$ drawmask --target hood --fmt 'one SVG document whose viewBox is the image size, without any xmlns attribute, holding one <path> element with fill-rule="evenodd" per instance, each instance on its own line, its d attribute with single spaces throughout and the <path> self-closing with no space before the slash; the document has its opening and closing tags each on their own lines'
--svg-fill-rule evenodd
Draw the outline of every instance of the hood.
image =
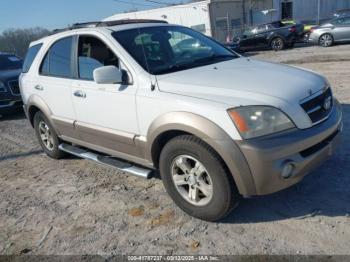
<svg viewBox="0 0 350 262">
<path fill-rule="evenodd" d="M 330 28 L 335 26 L 330 22 L 327 22 L 323 24 L 315 28 L 318 28 L 316 29 L 323 28 Z"/>
<path fill-rule="evenodd" d="M 247 105 L 249 104 L 264 105 L 268 104 L 278 107 L 281 105 L 275 105 L 270 101 L 281 101 L 291 104 L 299 104 L 300 101 L 323 89 L 327 82 L 323 77 L 313 72 L 304 70 L 298 68 L 280 64 L 272 63 L 242 57 L 237 59 L 216 64 L 173 73 L 157 77 L 160 91 L 171 93 L 205 99 L 233 106 Z"/>
<path fill-rule="evenodd" d="M 6 82 L 7 81 L 11 80 L 18 79 L 20 74 L 21 74 L 21 69 L 15 69 L 11 70 L 0 70 L 0 81 Z"/>
</svg>

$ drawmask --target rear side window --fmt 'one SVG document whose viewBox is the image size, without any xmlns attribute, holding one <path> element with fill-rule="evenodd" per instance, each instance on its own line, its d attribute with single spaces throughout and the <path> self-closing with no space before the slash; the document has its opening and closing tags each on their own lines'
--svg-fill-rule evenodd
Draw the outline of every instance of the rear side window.
<svg viewBox="0 0 350 262">
<path fill-rule="evenodd" d="M 38 44 L 29 48 L 29 50 L 27 52 L 25 59 L 23 63 L 22 71 L 23 73 L 27 73 L 29 71 L 32 64 L 34 60 L 42 46 L 42 44 Z"/>
<path fill-rule="evenodd" d="M 72 76 L 72 50 L 73 38 L 69 37 L 57 41 L 56 43 L 52 45 L 45 57 L 40 69 L 40 74 L 49 76 L 62 77 L 68 78 Z"/>
</svg>

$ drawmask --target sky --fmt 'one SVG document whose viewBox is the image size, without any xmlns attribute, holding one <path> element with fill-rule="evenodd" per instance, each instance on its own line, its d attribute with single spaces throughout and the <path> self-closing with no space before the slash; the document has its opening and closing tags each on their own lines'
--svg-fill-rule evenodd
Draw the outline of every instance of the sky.
<svg viewBox="0 0 350 262">
<path fill-rule="evenodd" d="M 155 3 L 156 2 L 170 4 L 185 2 L 189 2 L 184 0 L 0 0 L 0 33 L 9 28 L 26 28 L 40 26 L 51 30 L 52 29 L 62 28 L 70 24 L 78 22 L 97 21 L 117 13 L 128 11 L 135 8 L 142 10 L 166 6 L 166 5 Z"/>
</svg>

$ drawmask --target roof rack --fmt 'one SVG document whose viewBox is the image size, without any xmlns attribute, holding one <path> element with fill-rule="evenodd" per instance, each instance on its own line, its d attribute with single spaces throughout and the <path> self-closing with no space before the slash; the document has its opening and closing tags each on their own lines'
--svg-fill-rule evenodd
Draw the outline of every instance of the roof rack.
<svg viewBox="0 0 350 262">
<path fill-rule="evenodd" d="M 123 20 L 103 21 L 90 22 L 80 23 L 76 23 L 66 28 L 60 29 L 56 29 L 52 31 L 52 34 L 56 34 L 58 33 L 76 29 L 88 28 L 107 27 L 129 24 L 144 23 L 162 23 L 166 24 L 169 22 L 162 20 L 141 19 L 123 19 Z"/>
</svg>

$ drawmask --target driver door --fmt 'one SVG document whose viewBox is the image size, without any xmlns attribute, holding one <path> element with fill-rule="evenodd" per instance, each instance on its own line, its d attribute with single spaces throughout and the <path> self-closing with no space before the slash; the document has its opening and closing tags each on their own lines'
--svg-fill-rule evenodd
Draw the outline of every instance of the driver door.
<svg viewBox="0 0 350 262">
<path fill-rule="evenodd" d="M 240 46 L 244 49 L 251 49 L 256 48 L 260 46 L 264 43 L 265 36 L 262 32 L 264 31 L 262 27 L 257 27 L 244 33 L 245 37 L 241 39 Z"/>
<path fill-rule="evenodd" d="M 103 149 L 110 149 L 124 153 L 133 154 L 136 149 L 134 143 L 134 138 L 138 131 L 137 117 L 136 112 L 135 97 L 137 89 L 130 80 L 130 76 L 125 70 L 125 82 L 122 84 L 97 84 L 93 78 L 93 71 L 97 68 L 110 65 L 123 68 L 122 62 L 118 58 L 112 50 L 102 39 L 95 36 L 87 35 L 79 36 L 77 52 L 77 80 L 73 80 L 72 91 L 72 99 L 76 114 L 76 121 L 75 126 L 77 130 L 81 141 L 88 143 L 89 146 L 93 145 Z"/>
</svg>

